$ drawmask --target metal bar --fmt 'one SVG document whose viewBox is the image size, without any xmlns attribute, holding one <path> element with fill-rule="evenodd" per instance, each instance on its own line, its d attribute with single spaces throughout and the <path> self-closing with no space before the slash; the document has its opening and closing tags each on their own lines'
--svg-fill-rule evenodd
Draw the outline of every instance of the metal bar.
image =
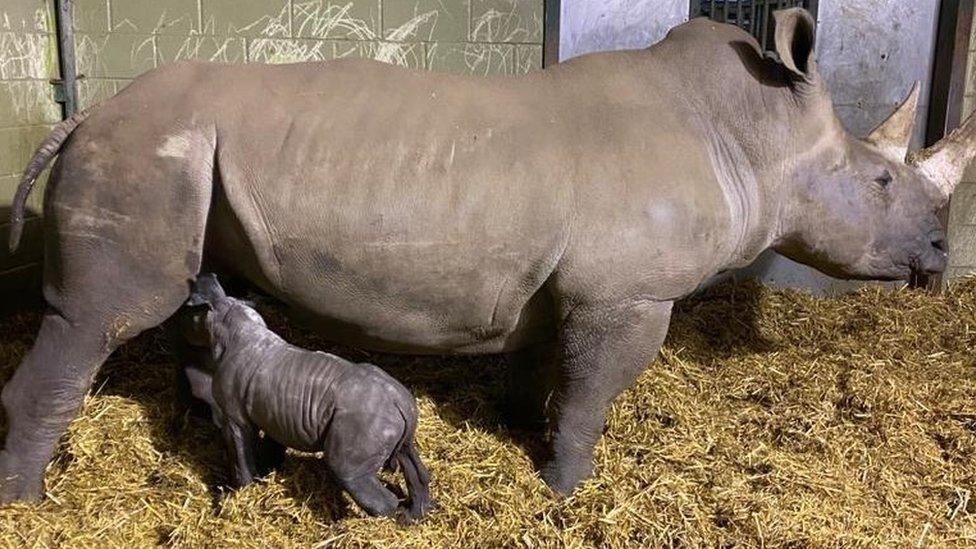
<svg viewBox="0 0 976 549">
<path fill-rule="evenodd" d="M 543 7 L 544 12 L 543 15 L 544 25 L 543 30 L 544 36 L 543 40 L 544 44 L 543 51 L 543 67 L 549 67 L 559 62 L 560 30 L 560 20 L 561 0 L 545 0 Z"/>
<path fill-rule="evenodd" d="M 54 84 L 62 87 L 61 94 L 62 114 L 64 119 L 74 114 L 78 108 L 77 99 L 77 81 L 73 18 L 73 0 L 57 0 L 57 6 L 55 14 L 58 46 L 58 53 L 60 76 L 60 81 Z"/>
<path fill-rule="evenodd" d="M 764 1 L 761 7 L 762 17 L 762 30 L 761 35 L 760 44 L 763 49 L 767 49 L 768 47 L 767 37 L 769 29 L 769 4 Z"/>
<path fill-rule="evenodd" d="M 706 0 L 689 0 L 689 17 L 707 16 L 715 21 L 724 23 L 735 24 L 753 35 L 761 44 L 764 49 L 769 49 L 774 25 L 772 14 L 777 10 L 796 7 L 805 7 L 817 19 L 818 0 Z M 733 21 L 733 10 L 730 6 L 730 2 L 735 2 Z"/>
<path fill-rule="evenodd" d="M 818 0 L 807 0 L 806 5 L 806 9 L 811 13 L 815 20 L 819 21 L 818 4 Z"/>
<path fill-rule="evenodd" d="M 942 0 L 940 8 L 936 39 L 930 96 L 930 106 L 928 114 L 925 139 L 925 146 L 933 145 L 958 126 L 962 120 L 962 109 L 965 90 L 971 27 L 973 20 L 974 0 Z M 929 277 L 920 277 L 909 282 L 912 287 L 927 287 L 933 291 L 939 291 L 942 286 L 942 275 Z M 938 213 L 944 227 L 947 223 L 949 208 L 948 204 Z"/>
<path fill-rule="evenodd" d="M 755 36 L 757 29 L 757 23 L 756 19 L 757 13 L 756 4 L 756 0 L 750 0 L 750 24 L 749 33 Z"/>
</svg>

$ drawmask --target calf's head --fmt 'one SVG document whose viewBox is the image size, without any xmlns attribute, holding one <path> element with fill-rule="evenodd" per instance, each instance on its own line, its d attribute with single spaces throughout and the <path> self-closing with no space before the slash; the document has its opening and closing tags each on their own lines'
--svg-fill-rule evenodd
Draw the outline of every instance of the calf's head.
<svg viewBox="0 0 976 549">
<path fill-rule="evenodd" d="M 931 148 L 908 155 L 919 92 L 917 85 L 899 108 L 864 140 L 848 135 L 834 115 L 830 98 L 818 73 L 813 54 L 813 21 L 807 12 L 797 9 L 777 12 L 776 45 L 795 106 L 792 125 L 795 153 L 787 164 L 780 237 L 775 249 L 784 255 L 835 277 L 892 280 L 909 278 L 913 273 L 931 274 L 943 271 L 947 262 L 945 234 L 936 215 L 962 177 L 963 171 L 976 153 L 976 119 L 971 117 L 957 131 Z"/>
<path fill-rule="evenodd" d="M 248 302 L 228 296 L 214 274 L 203 274 L 198 276 L 186 305 L 188 309 L 181 319 L 181 331 L 188 343 L 194 346 L 210 347 L 215 357 L 219 357 L 223 352 L 223 347 L 230 339 L 250 330 L 266 328 L 264 320 L 251 306 Z"/>
</svg>

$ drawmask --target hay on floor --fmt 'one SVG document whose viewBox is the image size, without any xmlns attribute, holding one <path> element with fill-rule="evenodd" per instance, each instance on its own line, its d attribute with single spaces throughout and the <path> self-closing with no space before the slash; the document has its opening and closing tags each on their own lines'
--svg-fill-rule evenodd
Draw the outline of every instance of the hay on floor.
<svg viewBox="0 0 976 549">
<path fill-rule="evenodd" d="M 976 346 L 976 280 L 970 280 L 937 297 L 921 292 L 867 289 L 848 297 L 825 299 L 749 286 L 724 286 L 679 306 L 663 356 L 616 402 L 596 457 L 596 476 L 564 501 L 551 498 L 532 466 L 544 447 L 535 435 L 501 428 L 496 407 L 502 380 L 500 358 L 391 357 L 340 348 L 348 358 L 377 362 L 413 390 L 420 404 L 419 446 L 433 476 L 432 492 L 440 507 L 422 524 L 404 529 L 387 520 L 365 518 L 336 488 L 315 457 L 290 455 L 283 468 L 266 481 L 235 493 L 221 488 L 228 474 L 216 430 L 204 420 L 184 414 L 175 401 L 175 368 L 159 331 L 147 333 L 115 354 L 101 373 L 79 419 L 73 423 L 47 474 L 47 498 L 39 505 L 15 505 L 0 509 L 0 544 L 40 546 L 148 545 L 285 547 L 314 545 L 469 546 L 797 544 L 961 545 L 976 542 Z M 8 378 L 33 338 L 40 316 L 30 311 L 0 319 L 0 381 Z M 334 349 L 319 337 L 273 316 L 273 326 L 294 342 L 312 348 Z"/>
</svg>

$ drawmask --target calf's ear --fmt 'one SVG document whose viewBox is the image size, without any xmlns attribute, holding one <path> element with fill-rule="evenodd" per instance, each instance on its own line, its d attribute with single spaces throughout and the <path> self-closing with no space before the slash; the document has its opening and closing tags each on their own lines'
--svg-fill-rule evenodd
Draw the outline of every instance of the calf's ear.
<svg viewBox="0 0 976 549">
<path fill-rule="evenodd" d="M 783 65 L 794 74 L 806 80 L 813 80 L 816 75 L 816 71 L 814 55 L 815 45 L 815 22 L 810 13 L 801 8 L 794 8 L 774 12 L 775 24 L 775 33 L 774 38 L 776 51 Z"/>
</svg>

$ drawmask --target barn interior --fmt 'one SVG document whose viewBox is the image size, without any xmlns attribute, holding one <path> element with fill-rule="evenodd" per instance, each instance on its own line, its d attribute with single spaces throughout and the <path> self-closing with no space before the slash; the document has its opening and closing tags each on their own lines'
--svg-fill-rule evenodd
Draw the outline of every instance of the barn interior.
<svg viewBox="0 0 976 549">
<path fill-rule="evenodd" d="M 261 306 L 274 329 L 296 344 L 380 364 L 415 393 L 420 406 L 419 445 L 432 472 L 436 512 L 411 528 L 363 516 L 311 456 L 293 452 L 274 476 L 238 492 L 227 488 L 228 473 L 215 428 L 176 399 L 177 363 L 161 330 L 149 330 L 111 356 L 48 469 L 44 501 L 0 507 L 0 542 L 10 546 L 101 545 L 379 546 L 876 545 L 952 546 L 976 542 L 976 464 L 976 375 L 976 171 L 969 170 L 943 214 L 949 240 L 949 267 L 943 275 L 896 285 L 834 280 L 773 253 L 680 303 L 661 356 L 615 404 L 597 454 L 596 475 L 570 497 L 555 500 L 537 475 L 543 444 L 536 434 L 505 428 L 498 409 L 502 391 L 501 357 L 425 357 L 380 355 L 338 346 L 293 320 L 276 304 Z M 417 69 L 483 76 L 524 74 L 588 52 L 647 47 L 689 17 L 704 16 L 741 26 L 767 44 L 772 10 L 802 5 L 818 18 L 818 63 L 846 128 L 864 135 L 893 110 L 916 81 L 923 85 L 913 148 L 933 144 L 958 125 L 975 108 L 973 0 L 604 0 L 187 0 L 6 0 L 0 9 L 0 241 L 7 241 L 9 205 L 34 148 L 59 120 L 112 96 L 145 70 L 188 58 L 233 63 L 285 63 L 361 56 Z M 0 248 L 0 381 L 8 380 L 34 339 L 43 305 L 40 289 L 43 263 L 41 192 L 34 192 L 23 246 L 14 254 Z"/>
</svg>

